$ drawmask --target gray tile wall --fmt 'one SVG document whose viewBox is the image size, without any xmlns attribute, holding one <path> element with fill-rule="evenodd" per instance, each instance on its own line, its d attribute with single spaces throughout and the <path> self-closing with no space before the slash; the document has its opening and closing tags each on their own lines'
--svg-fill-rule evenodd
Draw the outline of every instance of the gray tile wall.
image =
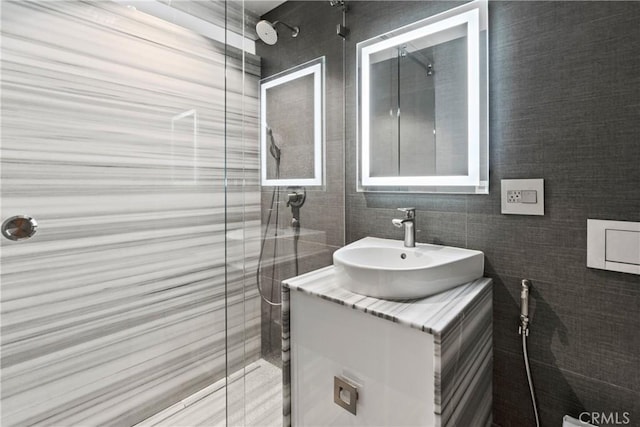
<svg viewBox="0 0 640 427">
<path fill-rule="evenodd" d="M 390 225 L 398 206 L 417 206 L 418 241 L 468 247 L 486 252 L 486 274 L 494 279 L 494 422 L 501 426 L 525 426 L 533 422 L 517 327 L 519 310 L 519 279 L 533 279 L 530 354 L 543 425 L 560 425 L 563 413 L 576 416 L 582 411 L 631 411 L 631 424 L 640 424 L 640 285 L 638 276 L 586 269 L 586 218 L 640 221 L 640 2 L 496 2 L 490 4 L 490 195 L 439 195 L 369 194 L 356 192 L 356 42 L 450 8 L 451 2 L 351 1 L 346 25 L 352 30 L 346 44 L 346 145 L 345 174 L 347 243 L 368 235 L 401 239 L 401 232 Z M 305 59 L 328 54 L 328 68 L 340 66 L 332 33 L 338 20 L 319 2 L 298 2 L 281 7 L 268 16 L 303 23 L 302 32 L 314 36 L 301 39 L 286 59 Z M 545 178 L 546 210 L 544 218 L 500 215 L 500 178 Z M 285 57 L 259 52 L 269 67 L 282 67 Z M 341 109 L 341 97 L 328 97 L 328 111 Z"/>
<path fill-rule="evenodd" d="M 307 199 L 300 212 L 301 230 L 299 249 L 299 274 L 332 264 L 332 252 L 344 245 L 344 119 L 343 108 L 344 104 L 343 39 L 337 36 L 335 30 L 336 24 L 342 22 L 342 14 L 339 9 L 330 7 L 329 2 L 289 1 L 262 18 L 272 21 L 278 20 L 301 27 L 297 38 L 292 38 L 286 28 L 279 26 L 279 38 L 276 45 L 268 46 L 257 40 L 256 45 L 257 54 L 262 57 L 262 77 L 264 78 L 322 56 L 326 58 L 325 78 L 326 114 L 325 121 L 326 143 L 326 185 L 323 189 L 307 187 Z M 279 235 L 290 235 L 278 242 L 278 258 L 275 267 L 271 267 L 274 246 L 268 240 L 264 258 L 267 266 L 262 272 L 262 288 L 269 299 L 273 294 L 278 301 L 280 293 L 280 281 L 295 275 L 292 244 L 290 236 L 291 210 L 285 203 L 286 188 L 281 188 L 280 202 L 277 206 Z M 281 315 L 280 307 L 274 307 L 262 302 L 262 352 L 265 357 L 280 357 Z M 262 191 L 262 223 L 264 227 L 271 202 L 272 188 L 264 187 Z M 294 140 L 296 122 L 291 124 L 291 132 L 288 136 L 286 127 L 279 131 L 281 138 Z M 287 152 L 283 144 L 283 163 Z M 274 226 L 275 207 L 271 222 Z M 268 234 L 273 235 L 272 228 Z"/>
</svg>

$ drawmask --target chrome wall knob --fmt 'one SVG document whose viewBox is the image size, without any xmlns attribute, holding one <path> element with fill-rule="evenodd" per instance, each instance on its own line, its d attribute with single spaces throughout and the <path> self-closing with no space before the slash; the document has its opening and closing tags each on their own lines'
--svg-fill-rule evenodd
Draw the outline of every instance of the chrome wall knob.
<svg viewBox="0 0 640 427">
<path fill-rule="evenodd" d="M 24 215 L 16 215 L 5 220 L 2 224 L 2 235 L 9 240 L 16 241 L 28 239 L 36 233 L 38 225 L 34 218 Z"/>
</svg>

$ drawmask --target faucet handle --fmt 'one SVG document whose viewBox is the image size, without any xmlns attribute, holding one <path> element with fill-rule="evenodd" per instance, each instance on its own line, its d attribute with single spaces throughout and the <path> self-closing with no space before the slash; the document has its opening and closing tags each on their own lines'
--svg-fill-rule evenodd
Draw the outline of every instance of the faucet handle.
<svg viewBox="0 0 640 427">
<path fill-rule="evenodd" d="M 398 208 L 396 209 L 405 213 L 405 218 L 407 219 L 411 219 L 415 218 L 415 212 L 416 208 L 414 207 L 406 207 L 402 208 Z"/>
</svg>

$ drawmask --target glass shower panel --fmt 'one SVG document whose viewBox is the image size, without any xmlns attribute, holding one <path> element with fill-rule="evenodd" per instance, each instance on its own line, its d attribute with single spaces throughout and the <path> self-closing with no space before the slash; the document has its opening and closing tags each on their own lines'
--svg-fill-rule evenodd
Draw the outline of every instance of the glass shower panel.
<svg viewBox="0 0 640 427">
<path fill-rule="evenodd" d="M 258 83 L 260 76 L 260 58 L 244 50 L 228 45 L 226 49 L 227 61 L 226 102 L 226 195 L 227 237 L 226 241 L 227 273 L 227 388 L 227 426 L 253 425 L 252 406 L 256 401 L 247 391 L 263 371 L 260 356 L 260 303 L 255 281 L 255 271 L 259 250 L 257 237 L 260 220 L 259 165 L 258 136 Z M 245 13 L 243 1 L 218 2 L 226 6 L 227 28 L 244 38 L 245 49 L 250 50 L 253 43 L 247 34 L 246 27 L 255 25 L 255 19 Z"/>
<path fill-rule="evenodd" d="M 253 347 L 259 348 L 259 330 L 249 328 L 227 337 L 227 328 L 236 319 L 226 306 L 241 301 L 243 319 L 251 318 L 244 290 L 236 291 L 232 281 L 244 273 L 230 272 L 231 251 L 225 244 L 226 233 L 248 219 L 234 214 L 245 201 L 242 193 L 225 192 L 226 165 L 242 168 L 241 145 L 225 141 L 226 118 L 225 71 L 229 80 L 242 81 L 242 60 L 230 58 L 224 45 L 172 24 L 112 2 L 5 2 L 2 6 L 2 221 L 17 214 L 37 219 L 38 230 L 30 239 L 18 241 L 2 240 L 1 313 L 2 369 L 1 404 L 3 426 L 41 424 L 66 426 L 85 425 L 213 425 L 225 424 L 228 365 L 241 367 Z M 254 179 L 246 167 L 243 179 L 257 182 L 257 165 Z M 241 270 L 243 260 L 233 258 Z"/>
</svg>

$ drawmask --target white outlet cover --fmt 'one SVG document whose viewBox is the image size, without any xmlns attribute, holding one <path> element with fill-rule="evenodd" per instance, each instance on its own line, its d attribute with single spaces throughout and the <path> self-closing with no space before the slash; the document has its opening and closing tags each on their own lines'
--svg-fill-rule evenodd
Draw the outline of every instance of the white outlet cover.
<svg viewBox="0 0 640 427">
<path fill-rule="evenodd" d="M 544 179 L 503 179 L 501 182 L 501 214 L 532 215 L 544 216 Z M 507 195 L 508 191 L 523 191 L 528 190 L 536 191 L 536 203 L 507 203 Z"/>
</svg>

